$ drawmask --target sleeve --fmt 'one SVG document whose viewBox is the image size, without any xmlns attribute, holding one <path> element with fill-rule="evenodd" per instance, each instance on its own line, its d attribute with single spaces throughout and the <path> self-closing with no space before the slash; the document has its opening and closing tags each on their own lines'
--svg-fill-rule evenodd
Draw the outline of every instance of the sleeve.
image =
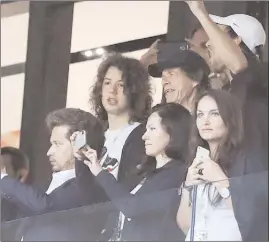
<svg viewBox="0 0 269 242">
<path fill-rule="evenodd" d="M 161 210 L 169 207 L 175 194 L 178 190 L 174 187 L 177 186 L 177 182 L 173 179 L 169 178 L 163 181 L 159 184 L 155 184 L 155 188 L 145 194 L 133 195 L 128 192 L 121 184 L 117 182 L 113 175 L 110 174 L 105 171 L 103 171 L 98 174 L 97 179 L 104 189 L 114 205 L 119 210 L 128 218 L 130 218 L 143 215 L 149 212 Z M 146 190 L 146 182 L 141 189 Z"/>
<path fill-rule="evenodd" d="M 99 203 L 107 202 L 108 198 L 105 192 L 98 182 L 96 181 L 95 177 L 91 172 L 89 168 L 81 161 L 77 160 L 75 164 L 76 177 L 80 191 L 81 195 L 83 198 L 84 202 L 88 205 Z"/>
<path fill-rule="evenodd" d="M 139 164 L 144 160 L 146 156 L 145 151 L 145 147 L 144 142 L 142 139 L 142 137 L 145 132 L 145 124 L 140 124 L 138 127 L 133 130 L 127 139 L 123 148 L 118 176 L 118 180 L 131 191 L 141 180 L 140 176 L 134 174 L 134 172 Z"/>
<path fill-rule="evenodd" d="M 1 198 L 1 222 L 9 221 L 14 220 L 17 218 L 17 207 L 13 204 L 11 203 L 7 200 L 3 198 Z"/>
<path fill-rule="evenodd" d="M 255 74 L 251 71 L 251 69 L 249 65 L 247 68 L 236 74 L 233 77 L 230 88 L 231 88 L 231 92 L 235 95 L 240 99 L 242 104 L 243 104 L 246 102 L 248 94 L 248 91 L 253 84 L 253 82 L 255 79 L 253 75 Z"/>
<path fill-rule="evenodd" d="M 264 157 L 263 152 L 256 152 L 247 155 L 241 167 L 242 174 L 236 177 L 230 178 L 230 183 L 231 195 L 234 213 L 242 236 L 243 241 L 255 241 L 267 239 L 268 219 L 268 171 L 264 169 Z"/>
<path fill-rule="evenodd" d="M 267 91 L 268 87 L 267 80 L 265 72 L 265 69 L 259 61 L 253 56 L 247 56 L 248 62 L 248 67 L 234 75 L 230 85 L 231 89 L 231 92 L 234 94 L 241 100 L 242 104 L 244 104 L 250 99 L 254 99 L 264 97 L 268 98 L 268 94 Z"/>
<path fill-rule="evenodd" d="M 39 191 L 30 186 L 24 184 L 15 179 L 13 179 L 7 176 L 8 177 L 4 177 L 1 181 L 1 188 L 2 192 L 1 196 L 11 202 L 15 204 L 23 211 L 27 211 L 27 213 L 31 212 L 35 214 L 37 214 L 45 212 L 53 208 L 53 202 L 51 197 L 45 193 Z"/>
</svg>

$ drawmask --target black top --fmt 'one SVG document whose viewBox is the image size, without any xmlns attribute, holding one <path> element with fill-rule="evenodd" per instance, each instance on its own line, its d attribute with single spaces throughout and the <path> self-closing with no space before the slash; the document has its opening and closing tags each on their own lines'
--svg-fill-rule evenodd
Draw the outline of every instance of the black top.
<svg viewBox="0 0 269 242">
<path fill-rule="evenodd" d="M 243 241 L 267 241 L 268 237 L 268 170 L 264 163 L 268 162 L 266 154 L 260 150 L 245 150 L 233 153 L 230 158 L 234 162 L 228 173 L 230 186 L 232 200 L 234 212 L 242 237 Z"/>
<path fill-rule="evenodd" d="M 130 191 L 120 184 L 114 177 L 114 176 L 105 171 L 100 172 L 96 178 L 99 183 L 104 189 L 106 193 L 111 200 L 114 206 L 126 216 L 122 234 L 121 240 L 134 241 L 145 241 L 170 240 L 170 234 L 178 234 L 179 229 L 176 225 L 176 213 L 173 218 L 167 219 L 166 215 L 169 214 L 170 208 L 174 198 L 177 194 L 177 189 L 185 179 L 186 167 L 181 161 L 172 160 L 163 167 L 158 169 L 150 175 L 146 179 L 142 186 L 134 195 L 130 194 Z M 169 225 L 177 230 L 175 233 L 165 234 L 166 228 Z M 117 219 L 118 221 L 119 214 L 118 213 Z M 181 238 L 173 238 L 177 240 Z"/>
<path fill-rule="evenodd" d="M 248 60 L 248 67 L 240 72 L 234 75 L 230 85 L 230 91 L 234 94 L 240 99 L 243 106 L 243 114 L 245 133 L 245 145 L 250 147 L 263 148 L 267 151 L 268 143 L 268 109 L 267 80 L 265 80 L 265 73 L 263 68 L 261 64 L 251 56 L 247 56 Z"/>
</svg>

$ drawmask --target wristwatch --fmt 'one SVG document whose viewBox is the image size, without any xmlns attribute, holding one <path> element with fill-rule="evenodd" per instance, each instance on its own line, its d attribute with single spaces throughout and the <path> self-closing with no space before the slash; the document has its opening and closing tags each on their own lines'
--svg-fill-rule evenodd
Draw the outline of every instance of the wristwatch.
<svg viewBox="0 0 269 242">
<path fill-rule="evenodd" d="M 226 187 L 222 188 L 219 190 L 219 192 L 220 196 L 225 199 L 229 198 L 230 196 L 230 188 L 229 187 L 225 188 Z"/>
</svg>

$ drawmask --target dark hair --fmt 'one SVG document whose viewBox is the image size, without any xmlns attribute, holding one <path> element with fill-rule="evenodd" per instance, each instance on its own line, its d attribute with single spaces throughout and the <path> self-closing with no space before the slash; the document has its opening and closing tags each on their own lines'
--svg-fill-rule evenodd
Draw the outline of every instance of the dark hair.
<svg viewBox="0 0 269 242">
<path fill-rule="evenodd" d="M 12 166 L 15 172 L 19 171 L 21 169 L 25 169 L 29 170 L 29 159 L 27 155 L 21 150 L 17 148 L 13 147 L 2 147 L 1 150 L 1 154 L 4 155 L 10 155 L 12 160 Z"/>
<path fill-rule="evenodd" d="M 210 84 L 208 76 L 208 73 L 202 68 L 197 69 L 197 67 L 193 67 L 192 65 L 184 64 L 183 64 L 178 67 L 179 68 L 185 72 L 187 76 L 188 77 L 193 81 L 198 83 L 199 84 L 195 87 L 197 91 L 197 95 L 199 95 L 210 88 Z M 162 103 L 165 103 L 166 101 L 164 93 L 162 95 Z"/>
<path fill-rule="evenodd" d="M 96 114 L 99 119 L 103 121 L 107 121 L 107 113 L 103 106 L 102 101 L 102 87 L 105 75 L 110 67 L 115 67 L 119 69 L 122 73 L 122 78 L 124 82 L 124 94 L 126 95 L 130 114 L 130 121 L 143 121 L 147 118 L 150 111 L 152 100 L 150 93 L 150 87 L 149 76 L 147 71 L 143 65 L 136 59 L 123 56 L 119 53 L 115 53 L 108 56 L 101 64 L 98 69 L 97 80 L 94 86 L 91 94 L 90 101 L 94 108 Z"/>
<path fill-rule="evenodd" d="M 208 90 L 198 97 L 195 104 L 195 108 L 194 117 L 196 122 L 197 116 L 197 107 L 200 101 L 203 97 L 208 96 L 215 100 L 218 107 L 219 113 L 224 123 L 228 130 L 227 136 L 223 138 L 216 152 L 217 156 L 213 158 L 221 167 L 226 173 L 230 166 L 232 161 L 228 158 L 234 150 L 240 150 L 242 147 L 244 135 L 244 131 L 242 113 L 242 107 L 240 102 L 238 98 L 232 94 L 226 91 L 222 90 Z M 195 122 L 192 129 L 192 134 L 190 142 L 192 160 L 190 160 L 191 164 L 195 156 L 196 150 L 198 146 L 201 146 L 208 149 L 209 147 L 207 142 L 201 138 Z"/>
<path fill-rule="evenodd" d="M 195 114 L 194 112 L 195 121 L 193 125 L 192 134 L 190 141 L 191 155 L 192 159 L 190 161 L 189 166 L 195 157 L 195 154 L 198 146 L 201 146 L 209 150 L 209 146 L 207 142 L 201 138 L 198 130 L 196 125 L 197 113 L 197 108 L 198 104 L 202 98 L 206 96 L 210 97 L 215 100 L 218 107 L 219 113 L 224 123 L 228 130 L 227 135 L 222 139 L 214 157 L 211 158 L 216 162 L 217 162 L 226 175 L 234 160 L 233 155 L 242 151 L 244 133 L 242 113 L 242 107 L 240 102 L 238 98 L 232 94 L 226 91 L 222 90 L 209 90 L 198 97 L 195 107 Z M 212 185 L 208 183 L 205 187 L 208 192 L 208 199 L 212 205 L 217 205 L 221 200 L 221 196 L 218 194 L 214 197 L 211 196 L 209 190 Z"/>
<path fill-rule="evenodd" d="M 161 120 L 161 124 L 165 131 L 169 134 L 170 138 L 170 142 L 165 149 L 165 153 L 168 157 L 172 159 L 179 160 L 185 163 L 189 158 L 189 141 L 192 124 L 192 117 L 188 110 L 181 105 L 176 103 L 166 103 L 164 104 L 159 104 L 153 107 L 151 114 L 156 113 L 160 116 Z M 152 167 L 148 162 L 156 162 L 155 159 L 148 159 L 141 167 L 140 169 L 145 171 L 145 168 Z M 155 169 L 155 167 L 152 168 Z"/>
<path fill-rule="evenodd" d="M 69 130 L 65 137 L 69 140 L 71 135 L 76 131 L 80 131 L 85 130 L 87 135 L 87 143 L 92 149 L 96 150 L 98 157 L 100 157 L 104 143 L 105 138 L 104 137 L 104 132 L 103 127 L 96 117 L 94 117 L 91 113 L 75 108 L 64 108 L 53 111 L 46 116 L 46 124 L 51 133 L 54 127 L 65 126 L 69 127 Z"/>
</svg>

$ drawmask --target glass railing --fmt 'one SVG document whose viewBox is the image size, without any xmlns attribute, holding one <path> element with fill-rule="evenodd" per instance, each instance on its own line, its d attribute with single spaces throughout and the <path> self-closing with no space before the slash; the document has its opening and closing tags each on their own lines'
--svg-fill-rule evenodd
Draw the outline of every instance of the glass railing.
<svg viewBox="0 0 269 242">
<path fill-rule="evenodd" d="M 128 234 L 121 240 L 142 240 L 144 234 L 138 235 L 138 233 L 148 233 L 152 230 L 156 240 L 177 241 L 214 241 L 243 240 L 268 241 L 268 171 L 230 178 L 226 181 L 204 182 L 196 186 L 188 187 L 188 190 L 179 186 L 172 189 L 140 196 L 137 195 L 130 200 L 123 198 L 116 201 L 82 207 L 5 222 L 1 223 L 1 241 L 100 241 L 109 240 L 115 231 L 119 214 L 117 209 L 121 209 L 126 219 L 122 230 Z M 182 229 L 177 225 L 176 218 L 178 209 L 181 199 L 186 199 L 187 203 L 181 203 L 184 213 L 178 215 L 178 221 Z M 140 223 L 145 224 L 145 230 L 141 229 Z M 128 232 L 124 231 L 128 225 Z"/>
</svg>

